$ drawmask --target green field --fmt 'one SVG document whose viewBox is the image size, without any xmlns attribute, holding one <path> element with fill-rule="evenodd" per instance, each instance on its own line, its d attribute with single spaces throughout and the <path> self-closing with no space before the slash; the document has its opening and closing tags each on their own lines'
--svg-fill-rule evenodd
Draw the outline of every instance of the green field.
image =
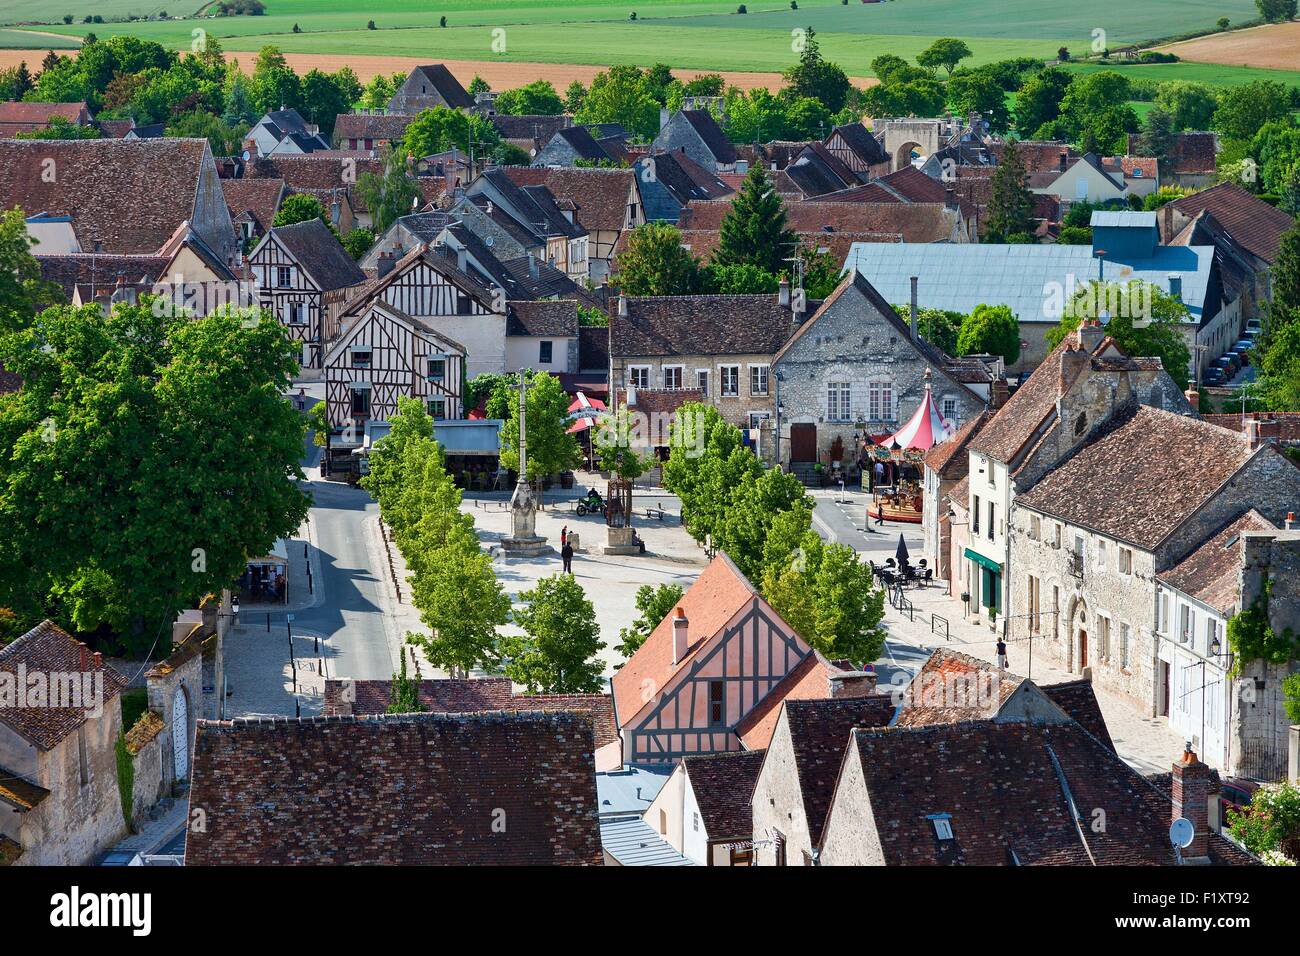
<svg viewBox="0 0 1300 956">
<path fill-rule="evenodd" d="M 45 0 L 6 0 L 0 21 L 18 27 L 0 31 L 0 46 L 22 46 L 24 29 L 78 38 L 92 28 L 99 37 L 126 32 L 180 49 L 189 46 L 195 28 L 207 30 L 229 51 L 254 51 L 271 42 L 287 52 L 585 64 L 664 62 L 682 68 L 777 72 L 792 63 L 791 30 L 814 26 L 825 55 L 856 76 L 870 75 L 869 60 L 887 51 L 910 59 L 940 36 L 962 37 L 972 47 L 974 64 L 1019 55 L 1051 58 L 1062 45 L 1079 55 L 1088 53 L 1098 29 L 1110 48 L 1211 26 L 1222 15 L 1240 23 L 1256 16 L 1254 0 L 1095 0 L 1087 4 L 1057 0 L 899 0 L 869 4 L 831 0 L 804 0 L 792 11 L 787 0 L 754 0 L 747 15 L 737 15 L 735 0 L 575 0 L 266 0 L 266 16 L 63 25 L 63 12 L 77 19 L 92 11 L 108 19 L 164 11 L 174 16 L 204 9 L 191 0 L 179 4 L 136 0 L 70 0 L 62 7 Z M 1300 74 L 1196 64 L 1133 68 L 1130 73 L 1162 79 L 1194 78 L 1225 85 L 1274 74 L 1294 83 Z M 492 48 L 496 28 L 504 29 L 505 53 Z M 49 47 L 50 37 L 31 36 L 31 47 Z M 448 28 L 437 26 L 441 15 L 448 17 Z M 365 29 L 371 18 L 379 29 Z"/>
</svg>

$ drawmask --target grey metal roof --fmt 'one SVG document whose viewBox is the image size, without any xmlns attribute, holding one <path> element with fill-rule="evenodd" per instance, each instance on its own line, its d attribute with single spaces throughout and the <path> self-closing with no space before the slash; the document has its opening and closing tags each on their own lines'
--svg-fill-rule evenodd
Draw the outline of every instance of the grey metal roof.
<svg viewBox="0 0 1300 956">
<path fill-rule="evenodd" d="M 1127 210 L 1096 210 L 1091 214 L 1090 227 L 1129 227 L 1156 228 L 1157 224 L 1156 212 L 1152 211 L 1148 212 Z"/>
<path fill-rule="evenodd" d="M 672 773 L 673 765 L 628 766 L 616 771 L 598 772 L 596 776 L 598 803 L 598 811 L 602 816 L 625 814 L 639 814 L 649 807 L 657 794 Z"/>
<path fill-rule="evenodd" d="M 623 866 L 692 866 L 697 865 L 674 849 L 639 816 L 626 816 L 613 819 L 601 819 L 600 824 L 600 833 L 603 849 Z"/>
<path fill-rule="evenodd" d="M 1099 265 L 1091 245 L 901 243 L 853 243 L 844 266 L 857 268 L 888 302 L 907 302 L 910 297 L 910 276 L 919 276 L 918 297 L 920 306 L 970 313 L 978 304 L 1008 305 L 1021 321 L 1057 323 L 1061 302 L 1048 293 L 1059 283 L 1065 299 L 1071 297 L 1070 280 L 1077 286 L 1098 278 Z M 1170 274 L 1181 275 L 1181 295 L 1195 325 L 1201 324 L 1214 258 L 1214 246 L 1157 246 L 1152 258 L 1127 260 L 1106 257 L 1103 277 L 1109 282 L 1143 280 L 1168 293 Z"/>
</svg>

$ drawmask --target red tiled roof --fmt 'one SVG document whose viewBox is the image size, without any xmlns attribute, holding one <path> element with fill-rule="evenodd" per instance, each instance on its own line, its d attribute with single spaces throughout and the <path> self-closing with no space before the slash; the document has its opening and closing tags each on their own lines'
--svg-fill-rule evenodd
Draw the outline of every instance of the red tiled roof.
<svg viewBox="0 0 1300 956">
<path fill-rule="evenodd" d="M 614 675 L 611 682 L 619 721 L 624 726 L 680 671 L 689 666 L 695 654 L 723 629 L 728 621 L 751 602 L 763 599 L 725 553 L 719 552 L 678 602 L 688 618 L 688 649 L 681 660 L 673 663 L 674 626 L 671 612 L 657 625 L 643 644 Z M 647 688 L 655 688 L 650 697 L 643 696 Z"/>
<path fill-rule="evenodd" d="M 11 136 L 16 133 L 27 132 L 48 126 L 53 118 L 60 117 L 72 124 L 80 126 L 88 125 L 92 118 L 86 102 L 62 102 L 0 101 L 0 136 Z"/>
<path fill-rule="evenodd" d="M 1147 549 L 1154 549 L 1257 453 L 1277 454 L 1266 446 L 1259 453 L 1251 450 L 1242 436 L 1196 419 L 1140 405 L 1130 413 L 1118 416 L 1100 435 L 1016 499 L 1024 507 L 1031 508 Z"/>
<path fill-rule="evenodd" d="M 1040 685 L 1039 689 L 1100 742 L 1114 752 L 1115 748 L 1090 679 L 1082 679 L 1050 685 Z"/>
<path fill-rule="evenodd" d="M 222 179 L 221 183 L 226 203 L 233 221 L 250 212 L 263 232 L 271 227 L 285 192 L 284 180 L 277 178 L 242 178 L 238 179 Z"/>
<path fill-rule="evenodd" d="M 859 760 L 886 865 L 1173 865 L 1175 860 L 1167 835 L 1172 806 L 1167 798 L 1077 723 L 1047 724 L 985 720 L 941 726 L 854 730 L 845 760 Z M 1106 828 L 1080 827 L 1067 799 L 1066 789 L 1081 814 L 1099 806 L 1106 808 Z M 932 817 L 947 813 L 953 834 L 950 840 L 937 840 Z"/>
<path fill-rule="evenodd" d="M 1204 210 L 1208 210 L 1214 218 L 1234 240 L 1249 252 L 1272 264 L 1276 259 L 1282 235 L 1296 224 L 1296 220 L 1281 210 L 1253 195 L 1235 183 L 1225 182 L 1180 198 L 1169 203 L 1168 207 L 1192 219 Z"/>
<path fill-rule="evenodd" d="M 435 714 L 198 722 L 189 805 L 206 810 L 207 828 L 188 834 L 185 858 L 186 865 L 596 865 L 602 862 L 591 721 L 584 714 L 523 712 L 511 713 Z"/>
<path fill-rule="evenodd" d="M 1256 510 L 1252 508 L 1228 524 L 1173 567 L 1157 575 L 1159 580 L 1226 615 L 1231 614 L 1237 606 L 1240 594 L 1239 575 L 1243 561 L 1241 537 L 1246 532 L 1275 530 L 1275 526 Z"/>
<path fill-rule="evenodd" d="M 682 761 L 709 841 L 752 839 L 753 823 L 751 798 L 765 751 L 748 750 L 685 757 Z"/>
<path fill-rule="evenodd" d="M 518 187 L 542 185 L 547 187 L 558 201 L 570 201 L 576 210 L 575 217 L 581 226 L 589 231 L 622 231 L 626 223 L 629 200 L 635 181 L 635 172 L 630 169 L 613 169 L 570 167 L 552 168 L 530 167 L 505 167 L 506 174 Z"/>
<path fill-rule="evenodd" d="M 970 442 L 991 418 L 992 413 L 986 409 L 964 424 L 946 440 L 935 446 L 925 454 L 924 465 L 944 477 L 959 477 L 958 467 L 954 467 L 951 473 L 944 473 L 948 465 L 956 455 L 958 459 L 954 466 L 964 466 L 968 457 L 966 453 Z"/>
<path fill-rule="evenodd" d="M 1025 679 L 999 670 L 991 663 L 954 651 L 941 649 L 934 651 L 908 686 L 895 723 L 903 728 L 957 723 L 994 717 Z"/>
<path fill-rule="evenodd" d="M 21 664 L 30 678 L 40 673 L 50 682 L 57 675 L 102 674 L 102 706 L 107 708 L 125 687 L 128 682 L 110 666 L 95 661 L 89 649 L 47 619 L 0 650 L 0 671 L 16 675 Z M 0 721 L 43 751 L 50 751 L 87 721 L 87 712 L 100 702 L 87 702 L 85 707 L 49 706 L 22 708 L 7 706 L 0 709 Z"/>
<path fill-rule="evenodd" d="M 847 232 L 891 235 L 900 234 L 905 242 L 935 242 L 949 240 L 953 230 L 955 213 L 941 203 L 862 202 L 828 202 L 812 201 L 786 202 L 787 226 L 798 233 Z M 681 229 L 718 231 L 732 204 L 728 200 L 692 201 L 682 210 L 678 225 Z"/>
<path fill-rule="evenodd" d="M 781 711 L 781 705 L 788 700 L 816 700 L 829 698 L 832 692 L 830 677 L 842 669 L 815 651 L 802 659 L 737 725 L 736 734 L 747 749 L 754 750 L 766 748 L 769 744 Z"/>
<path fill-rule="evenodd" d="M 0 210 L 20 206 L 28 214 L 71 215 L 75 234 L 88 251 L 94 240 L 102 240 L 104 253 L 151 254 L 160 248 L 185 220 L 192 220 L 203 166 L 213 162 L 205 139 L 105 140 L 0 141 Z M 52 161 L 59 174 L 51 180 L 45 173 Z"/>
</svg>

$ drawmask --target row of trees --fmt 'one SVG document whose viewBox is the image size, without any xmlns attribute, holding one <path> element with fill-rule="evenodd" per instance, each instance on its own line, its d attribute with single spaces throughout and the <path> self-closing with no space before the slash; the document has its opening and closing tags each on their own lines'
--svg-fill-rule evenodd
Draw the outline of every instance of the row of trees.
<svg viewBox="0 0 1300 956">
<path fill-rule="evenodd" d="M 308 498 L 297 486 L 304 424 L 282 395 L 297 367 L 294 347 L 275 318 L 256 311 L 219 311 L 199 319 L 173 312 L 164 301 L 148 297 L 104 315 L 99 306 L 48 305 L 58 292 L 41 284 L 20 209 L 0 218 L 0 365 L 22 378 L 20 390 L 0 396 L 0 607 L 8 608 L 9 630 L 24 630 L 46 616 L 75 631 L 95 632 L 106 648 L 135 655 L 148 652 L 178 613 L 241 576 L 248 556 L 267 553 L 276 539 L 292 533 L 307 514 Z"/>
<path fill-rule="evenodd" d="M 460 510 L 461 493 L 446 470 L 442 450 L 433 436 L 433 421 L 417 398 L 401 398 L 388 435 L 377 444 L 370 457 L 370 471 L 360 483 L 376 497 L 383 518 L 410 571 L 411 599 L 429 633 L 407 635 L 407 641 L 422 648 L 431 663 L 459 677 L 477 668 L 502 672 L 532 693 L 579 693 L 599 690 L 603 668 L 595 655 L 603 648 L 591 603 L 570 574 L 542 578 L 534 589 L 520 593 L 521 606 L 514 609 L 495 572 L 491 556 L 480 547 L 472 516 Z M 512 621 L 522 630 L 522 634 L 502 634 L 499 629 Z"/>
<path fill-rule="evenodd" d="M 749 581 L 758 583 L 765 598 L 813 647 L 830 657 L 862 662 L 874 660 L 883 649 L 883 591 L 874 584 L 872 573 L 850 547 L 824 543 L 811 528 L 812 504 L 798 478 L 777 468 L 766 469 L 743 443 L 740 430 L 726 422 L 712 406 L 690 402 L 682 407 L 671 430 L 671 451 L 664 465 L 664 485 L 681 499 L 683 523 L 694 539 L 727 554 Z M 650 613 L 657 613 L 668 602 L 659 599 Z M 647 594 L 647 605 L 659 596 Z"/>
</svg>

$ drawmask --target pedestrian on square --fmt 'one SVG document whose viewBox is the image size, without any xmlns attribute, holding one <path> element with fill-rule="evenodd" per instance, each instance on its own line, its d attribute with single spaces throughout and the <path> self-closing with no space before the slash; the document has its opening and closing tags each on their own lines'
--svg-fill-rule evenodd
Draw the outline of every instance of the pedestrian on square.
<svg viewBox="0 0 1300 956">
<path fill-rule="evenodd" d="M 996 645 L 996 652 L 998 667 L 1005 670 L 1008 666 L 1008 662 L 1006 645 L 1003 639 L 999 638 Z"/>
<path fill-rule="evenodd" d="M 563 526 L 561 532 L 560 537 L 562 548 L 567 542 L 567 526 Z"/>
<path fill-rule="evenodd" d="M 572 574 L 572 562 L 574 551 L 572 547 L 566 540 L 563 545 L 561 553 L 563 570 L 563 573 Z"/>
</svg>

